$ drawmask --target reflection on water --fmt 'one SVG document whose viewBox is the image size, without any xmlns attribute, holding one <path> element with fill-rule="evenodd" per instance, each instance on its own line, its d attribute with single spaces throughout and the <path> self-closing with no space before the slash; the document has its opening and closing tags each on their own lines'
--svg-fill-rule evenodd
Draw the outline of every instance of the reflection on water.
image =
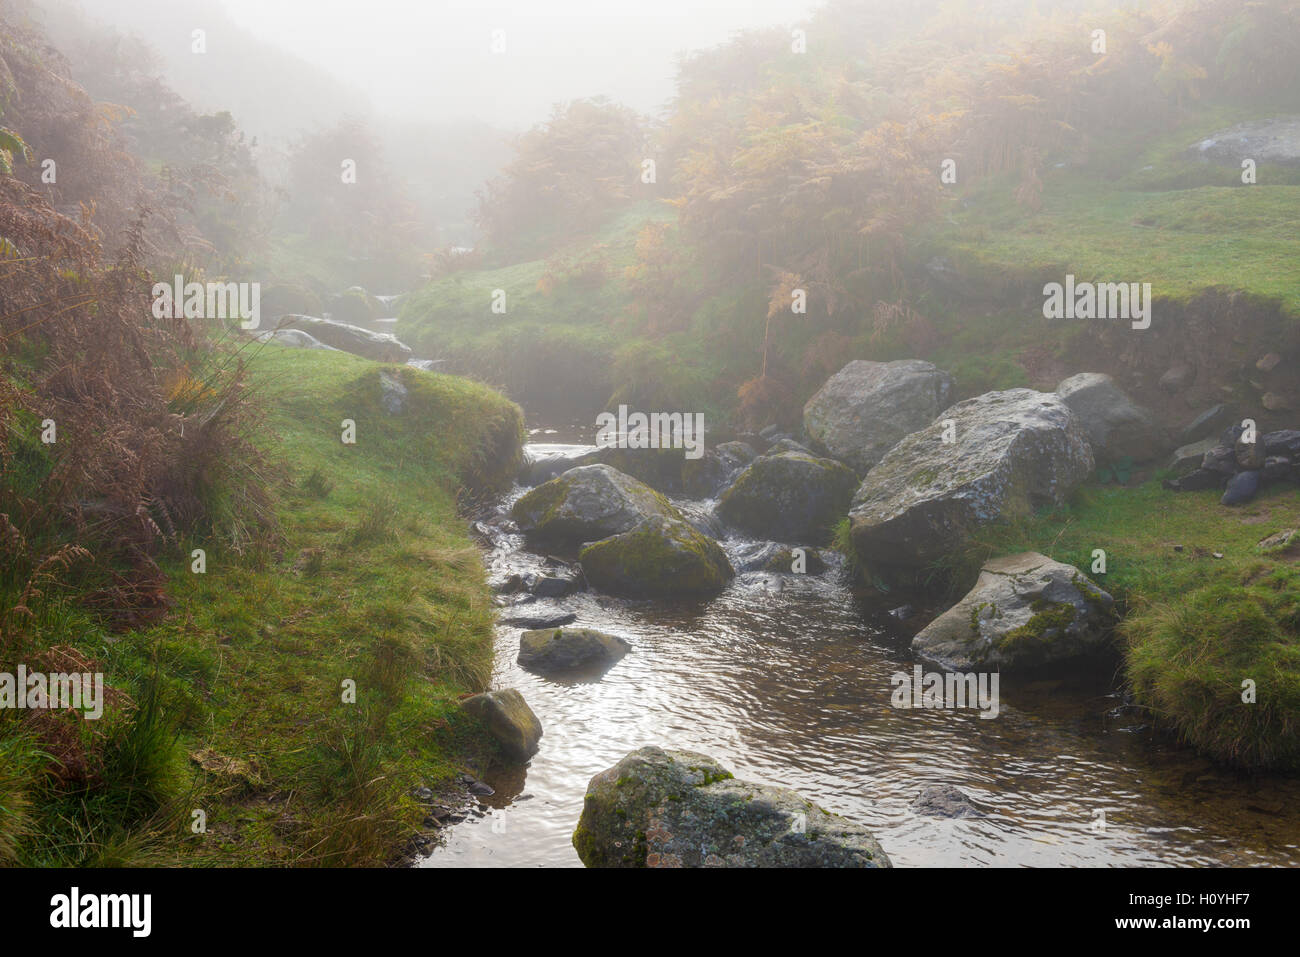
<svg viewBox="0 0 1300 957">
<path fill-rule="evenodd" d="M 1240 778 L 1149 735 L 1107 687 L 1071 687 L 1062 682 L 1002 683 L 999 717 L 983 721 L 975 711 L 896 710 L 890 706 L 890 674 L 913 666 L 904 648 L 867 624 L 867 617 L 833 571 L 821 578 L 763 573 L 744 574 L 717 599 L 696 603 L 626 602 L 586 592 L 560 601 L 529 602 L 511 613 L 532 615 L 559 608 L 578 613 L 577 623 L 622 635 L 635 647 L 597 683 L 564 683 L 529 674 L 515 665 L 520 629 L 500 627 L 494 687 L 518 688 L 545 726 L 540 752 L 527 769 L 492 778 L 505 827 L 474 816 L 449 831 L 446 841 L 421 866 L 581 866 L 570 842 L 590 777 L 647 743 L 708 753 L 740 777 L 793 788 L 827 808 L 870 826 L 896 865 L 1078 866 L 1183 864 L 1300 865 L 1300 780 Z M 988 816 L 954 821 L 918 816 L 908 805 L 924 785 L 947 783 L 965 790 Z M 515 536 L 489 555 L 493 575 L 541 565 Z"/>
</svg>

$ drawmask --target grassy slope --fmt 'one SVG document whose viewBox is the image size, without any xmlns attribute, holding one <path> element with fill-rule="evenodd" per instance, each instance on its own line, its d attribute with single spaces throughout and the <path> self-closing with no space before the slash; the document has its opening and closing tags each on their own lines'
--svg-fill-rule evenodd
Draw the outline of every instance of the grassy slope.
<svg viewBox="0 0 1300 957">
<path fill-rule="evenodd" d="M 266 447 L 285 474 L 274 494 L 282 542 L 241 556 L 198 542 L 183 542 L 183 553 L 207 547 L 207 573 L 192 574 L 188 559 L 168 565 L 174 607 L 164 623 L 111 641 L 92 627 L 66 636 L 107 660 L 108 681 L 146 700 L 150 674 L 161 674 L 162 725 L 174 727 L 152 743 L 147 783 L 162 805 L 130 832 L 111 827 L 112 815 L 78 808 L 87 795 L 49 795 L 36 831 L 43 837 L 21 855 L 31 863 L 107 863 L 178 860 L 188 863 L 380 864 L 391 861 L 425 814 L 407 792 L 419 784 L 439 789 L 458 771 L 488 758 L 480 731 L 455 705 L 458 695 L 486 686 L 492 655 L 492 614 L 479 556 L 456 513 L 455 490 L 465 474 L 483 475 L 482 435 L 521 435 L 518 408 L 469 381 L 390 366 L 410 390 L 405 413 L 394 418 L 380 409 L 378 364 L 341 354 L 266 347 L 251 360 L 250 375 L 271 410 Z M 116 800 L 129 785 L 110 775 L 107 797 L 91 793 L 90 802 Z M 348 417 L 358 424 L 355 446 L 340 443 L 340 421 Z M 194 808 L 207 812 L 207 833 L 191 832 Z M 342 703 L 342 681 L 356 681 L 356 704 Z"/>
</svg>

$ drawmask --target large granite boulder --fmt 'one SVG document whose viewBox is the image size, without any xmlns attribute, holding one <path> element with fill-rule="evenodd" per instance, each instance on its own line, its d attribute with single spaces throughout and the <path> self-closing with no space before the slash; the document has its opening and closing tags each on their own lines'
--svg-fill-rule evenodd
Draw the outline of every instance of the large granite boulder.
<svg viewBox="0 0 1300 957">
<path fill-rule="evenodd" d="M 930 424 L 951 401 L 952 379 L 947 373 L 922 360 L 900 360 L 886 363 L 855 359 L 829 379 L 804 407 L 804 426 L 806 433 L 818 449 L 848 464 L 862 474 L 872 468 L 903 437 Z"/>
<path fill-rule="evenodd" d="M 1055 395 L 1026 389 L 987 393 L 949 407 L 934 424 L 903 439 L 868 473 L 853 500 L 850 514 L 853 546 L 859 558 L 880 571 L 917 569 L 943 556 L 977 527 L 1031 513 L 1036 506 L 1062 504 L 1070 492 L 1093 472 L 1094 460 L 1087 437 L 1072 411 Z"/>
<path fill-rule="evenodd" d="M 731 486 L 722 493 L 716 511 L 724 521 L 747 533 L 786 542 L 827 542 L 833 525 L 845 515 L 858 482 L 857 476 L 847 467 L 833 460 L 796 452 L 784 452 L 761 456 L 741 472 Z"/>
<path fill-rule="evenodd" d="M 912 638 L 912 650 L 924 659 L 952 671 L 996 670 L 1001 671 L 1036 670 L 1104 652 L 1115 620 L 1112 597 L 1098 587 L 1074 567 L 1031 552 L 991 560 L 984 565 L 975 587 L 959 602 Z"/>
<path fill-rule="evenodd" d="M 504 689 L 473 695 L 461 701 L 462 708 L 479 719 L 508 756 L 515 760 L 526 761 L 537 753 L 543 732 L 540 721 L 516 689 Z"/>
<path fill-rule="evenodd" d="M 626 597 L 693 597 L 717 594 L 734 576 L 734 571 L 720 545 L 684 520 L 653 516 L 629 531 L 586 545 L 579 554 L 582 570 L 589 584 L 599 591 Z"/>
<path fill-rule="evenodd" d="M 681 520 L 681 516 L 664 497 L 640 481 L 604 463 L 573 468 L 533 489 L 517 500 L 511 510 L 512 517 L 523 532 L 540 539 L 573 543 L 588 542 L 630 531 L 652 516 Z"/>
<path fill-rule="evenodd" d="M 520 638 L 520 650 L 516 661 L 523 669 L 544 675 L 553 675 L 579 671 L 591 671 L 610 667 L 631 650 L 631 644 L 624 639 L 592 629 L 578 628 L 548 628 L 523 632 Z"/>
<path fill-rule="evenodd" d="M 1148 410 L 1135 404 L 1114 382 L 1110 376 L 1102 373 L 1080 373 L 1064 380 L 1058 385 L 1057 394 L 1074 413 L 1088 436 L 1096 459 L 1102 463 L 1130 457 L 1133 461 L 1144 461 L 1154 458 L 1167 450 L 1169 442 L 1167 434 Z"/>
<path fill-rule="evenodd" d="M 630 753 L 611 768 L 594 776 L 588 786 L 583 812 L 573 836 L 573 845 L 587 867 L 800 867 L 867 868 L 893 866 L 868 829 L 824 810 L 793 791 L 736 780 L 731 773 L 710 757 L 697 753 L 646 747 Z"/>
</svg>

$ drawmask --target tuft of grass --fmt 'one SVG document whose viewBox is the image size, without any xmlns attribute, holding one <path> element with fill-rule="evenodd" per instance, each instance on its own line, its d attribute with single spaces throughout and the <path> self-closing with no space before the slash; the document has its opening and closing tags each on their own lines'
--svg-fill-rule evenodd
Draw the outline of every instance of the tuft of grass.
<svg viewBox="0 0 1300 957">
<path fill-rule="evenodd" d="M 1161 601 L 1124 624 L 1128 675 L 1135 695 L 1183 740 L 1219 760 L 1251 770 L 1300 770 L 1300 572 L 1293 567 L 1201 587 L 1175 601 Z"/>
</svg>

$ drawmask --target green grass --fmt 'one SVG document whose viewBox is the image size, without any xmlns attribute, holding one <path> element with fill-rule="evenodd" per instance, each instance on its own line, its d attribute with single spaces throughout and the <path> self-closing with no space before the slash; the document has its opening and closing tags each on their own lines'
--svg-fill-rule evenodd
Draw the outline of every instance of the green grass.
<svg viewBox="0 0 1300 957">
<path fill-rule="evenodd" d="M 1121 627 L 1128 681 L 1138 701 L 1184 740 L 1220 760 L 1251 769 L 1300 769 L 1300 547 L 1281 552 L 1260 550 L 1259 541 L 1280 530 L 1300 527 L 1300 490 L 1285 484 L 1268 489 L 1249 505 L 1229 508 L 1218 504 L 1218 492 L 1174 493 L 1151 481 L 1134 488 L 1089 486 L 1066 507 L 1045 512 L 1026 522 L 987 530 L 949 569 L 955 582 L 969 584 L 980 562 L 994 555 L 1034 550 L 1077 567 L 1119 600 L 1126 613 Z M 1244 679 L 1255 681 L 1257 701 L 1249 705 L 1241 700 Z M 1106 551 L 1106 574 L 1091 573 L 1096 548 Z"/>
<path fill-rule="evenodd" d="M 1154 297 L 1184 301 L 1210 287 L 1238 289 L 1279 302 L 1292 316 L 1300 316 L 1300 236 L 1294 226 L 1300 218 L 1300 171 L 1261 166 L 1257 185 L 1241 185 L 1240 171 L 1209 166 L 1187 156 L 1185 146 L 1213 130 L 1241 121 L 1215 112 L 1212 119 L 1188 124 L 1127 160 L 1131 173 L 1125 178 L 1100 167 L 1114 158 L 1088 167 L 1050 168 L 1043 176 L 1042 209 L 1032 213 L 1013 202 L 1014 184 L 1004 179 L 983 185 L 967 196 L 964 207 L 936 226 L 930 239 L 948 250 L 968 274 L 992 271 L 1008 283 L 1032 283 L 1073 273 L 1080 281 L 1150 281 Z"/>
<path fill-rule="evenodd" d="M 518 408 L 474 382 L 401 367 L 386 367 L 408 387 L 405 412 L 393 417 L 380 407 L 379 365 L 349 355 L 267 346 L 250 361 L 251 380 L 271 412 L 265 445 L 282 474 L 273 496 L 280 529 L 275 540 L 238 554 L 194 539 L 166 559 L 172 605 L 168 618 L 149 629 L 111 637 L 75 610 L 53 615 L 42 639 L 72 643 L 105 661 L 108 683 L 134 695 L 137 715 L 110 736 L 103 784 L 70 792 L 50 785 L 39 773 L 43 763 L 12 724 L 0 729 L 0 750 L 14 759 L 0 775 L 0 858 L 27 864 L 160 863 L 244 865 L 380 865 L 393 861 L 425 814 L 408 792 L 415 786 L 445 787 L 459 770 L 480 769 L 493 753 L 479 726 L 458 709 L 458 696 L 485 687 L 491 672 L 493 614 L 479 556 L 457 511 L 458 488 L 500 486 L 515 469 L 522 424 Z M 206 548 L 207 573 L 194 574 L 188 557 L 193 548 Z M 340 442 L 342 419 L 356 421 L 356 445 Z M 206 813 L 206 833 L 191 830 L 196 809 Z M 355 682 L 355 704 L 343 701 L 348 681 Z"/>
<path fill-rule="evenodd" d="M 567 398 L 580 408 L 603 405 L 618 383 L 615 364 L 619 349 L 641 332 L 635 328 L 634 298 L 623 272 L 635 262 L 635 241 L 644 224 L 671 218 L 664 206 L 642 203 L 620 212 L 593 234 L 557 249 L 550 257 L 501 265 L 489 262 L 480 268 L 459 271 L 429 284 L 404 302 L 396 333 L 421 354 L 445 358 L 497 387 L 506 388 L 529 407 L 562 405 Z M 494 292 L 505 292 L 505 313 L 493 313 Z"/>
</svg>

